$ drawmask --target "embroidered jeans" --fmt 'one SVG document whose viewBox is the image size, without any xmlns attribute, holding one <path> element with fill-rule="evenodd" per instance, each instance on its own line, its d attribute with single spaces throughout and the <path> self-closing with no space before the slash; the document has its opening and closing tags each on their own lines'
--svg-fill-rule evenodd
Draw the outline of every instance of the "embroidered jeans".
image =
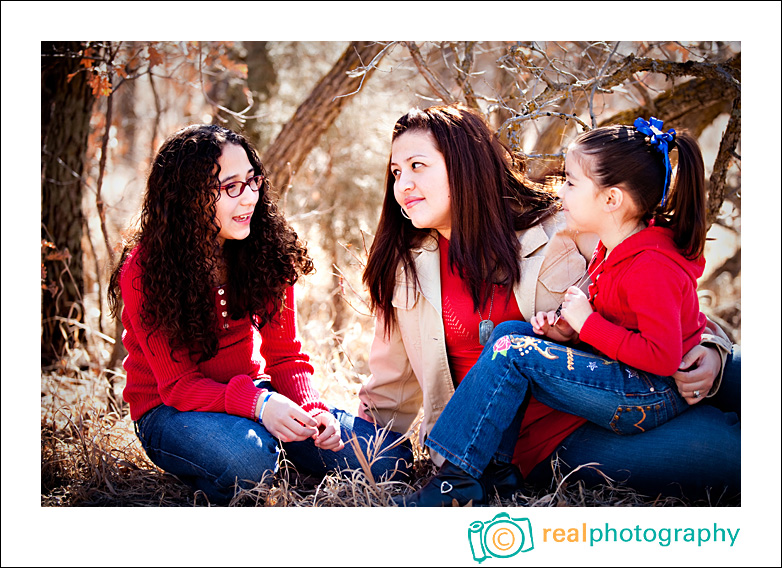
<svg viewBox="0 0 782 568">
<path fill-rule="evenodd" d="M 556 456 L 560 475 L 568 475 L 569 482 L 582 481 L 588 486 L 606 483 L 603 474 L 615 481 L 629 484 L 636 490 L 649 496 L 661 495 L 701 499 L 708 498 L 712 504 L 721 495 L 730 498 L 741 493 L 741 425 L 740 421 L 741 389 L 741 351 L 739 345 L 734 345 L 726 363 L 720 388 L 716 396 L 703 400 L 675 419 L 645 434 L 636 436 L 618 436 L 591 423 L 586 423 L 565 439 L 552 455 Z M 526 480 L 541 487 L 550 487 L 554 481 L 550 459 L 537 464 Z M 589 463 L 600 464 L 593 467 L 578 467 Z"/>
<path fill-rule="evenodd" d="M 429 435 L 426 445 L 475 477 L 479 477 L 492 457 L 506 463 L 511 460 L 524 412 L 524 403 L 529 394 L 549 407 L 583 417 L 598 426 L 617 434 L 639 434 L 654 429 L 687 410 L 689 406 L 679 394 L 673 379 L 639 371 L 622 363 L 545 340 L 535 334 L 528 322 L 508 321 L 497 326 L 477 362 L 460 384 Z"/>
</svg>

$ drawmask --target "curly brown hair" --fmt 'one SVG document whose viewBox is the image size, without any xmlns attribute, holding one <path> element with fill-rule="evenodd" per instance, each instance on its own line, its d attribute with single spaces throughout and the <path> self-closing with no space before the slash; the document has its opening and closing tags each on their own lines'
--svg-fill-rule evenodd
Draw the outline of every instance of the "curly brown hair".
<svg viewBox="0 0 782 568">
<path fill-rule="evenodd" d="M 218 240 L 220 229 L 216 216 L 220 168 L 218 162 L 226 144 L 236 144 L 244 149 L 256 175 L 267 176 L 257 152 L 244 136 L 217 125 L 192 125 L 175 133 L 163 143 L 153 163 L 148 179 L 138 228 L 125 240 L 121 257 L 111 276 L 108 297 L 112 315 L 118 318 L 121 305 L 120 274 L 129 254 L 138 246 L 142 288 L 145 292 L 141 320 L 153 330 L 160 329 L 168 336 L 172 356 L 175 349 L 184 347 L 203 361 L 214 357 L 218 352 L 217 323 L 211 288 L 214 284 L 213 275 L 219 263 L 224 260 L 228 275 L 228 304 L 231 318 L 237 319 L 250 315 L 254 326 L 259 330 L 280 310 L 286 289 L 314 269 L 312 261 L 296 233 L 287 223 L 272 199 L 269 182 L 265 178 L 251 219 L 249 236 L 242 240 L 227 240 L 221 249 Z"/>
</svg>

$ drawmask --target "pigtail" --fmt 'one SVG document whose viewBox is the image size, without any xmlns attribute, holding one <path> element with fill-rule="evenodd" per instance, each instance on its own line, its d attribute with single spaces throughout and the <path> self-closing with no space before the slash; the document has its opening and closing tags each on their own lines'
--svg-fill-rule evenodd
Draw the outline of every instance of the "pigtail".
<svg viewBox="0 0 782 568">
<path fill-rule="evenodd" d="M 631 194 L 638 210 L 638 217 L 645 222 L 653 221 L 655 225 L 672 229 L 675 243 L 684 256 L 691 259 L 698 258 L 704 251 L 707 230 L 704 161 L 696 140 L 687 133 L 676 133 L 673 129 L 663 132 L 663 122 L 653 117 L 648 122 L 639 117 L 632 126 L 613 125 L 588 131 L 577 138 L 571 148 L 592 157 L 588 174 L 599 188 L 621 186 Z M 673 148 L 678 148 L 678 165 L 674 179 L 669 181 L 671 174 L 669 154 Z"/>
<path fill-rule="evenodd" d="M 702 254 L 705 246 L 707 227 L 704 162 L 700 149 L 695 139 L 687 133 L 676 134 L 676 147 L 678 151 L 678 164 L 668 199 L 657 217 L 656 224 L 671 228 L 674 233 L 674 241 L 685 257 L 692 259 L 697 258 Z"/>
</svg>

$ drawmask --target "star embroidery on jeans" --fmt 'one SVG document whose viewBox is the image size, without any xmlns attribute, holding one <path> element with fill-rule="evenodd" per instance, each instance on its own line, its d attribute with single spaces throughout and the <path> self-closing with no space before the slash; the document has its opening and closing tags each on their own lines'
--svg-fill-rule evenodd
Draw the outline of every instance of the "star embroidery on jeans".
<svg viewBox="0 0 782 568">
<path fill-rule="evenodd" d="M 594 371 L 597 367 L 598 366 L 596 362 L 593 361 L 589 363 L 588 366 L 590 369 L 590 370 Z"/>
<path fill-rule="evenodd" d="M 636 370 L 627 368 L 626 370 L 628 373 L 629 378 L 638 378 L 639 376 Z"/>
</svg>

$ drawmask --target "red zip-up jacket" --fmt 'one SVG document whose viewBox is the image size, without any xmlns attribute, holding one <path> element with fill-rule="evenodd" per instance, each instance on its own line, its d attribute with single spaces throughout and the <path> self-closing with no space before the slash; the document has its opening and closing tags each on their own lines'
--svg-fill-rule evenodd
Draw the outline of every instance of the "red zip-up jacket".
<svg viewBox="0 0 782 568">
<path fill-rule="evenodd" d="M 306 354 L 301 352 L 301 342 L 297 336 L 294 291 L 292 286 L 287 290 L 282 312 L 258 332 L 252 325 L 248 315 L 238 321 L 228 318 L 226 286 L 213 288 L 214 304 L 219 324 L 218 335 L 219 350 L 215 358 L 199 363 L 191 357 L 187 349 L 177 349 L 172 359 L 168 340 L 160 329 L 151 333 L 141 322 L 141 304 L 144 294 L 141 288 L 141 271 L 138 261 L 138 246 L 127 258 L 121 272 L 120 285 L 124 306 L 122 321 L 124 326 L 123 343 L 129 353 L 123 363 L 128 377 L 123 396 L 130 406 L 131 419 L 135 421 L 157 405 L 164 404 L 182 411 L 199 411 L 222 412 L 253 419 L 257 400 L 264 390 L 255 386 L 253 380 L 269 376 L 273 387 L 314 416 L 328 409 L 311 383 L 313 369 Z"/>
<path fill-rule="evenodd" d="M 706 326 L 706 316 L 700 312 L 697 291 L 697 278 L 703 274 L 705 261 L 702 256 L 695 260 L 687 260 L 673 242 L 673 232 L 667 228 L 650 226 L 624 240 L 606 257 L 606 247 L 600 241 L 590 263 L 591 283 L 589 287 L 590 301 L 595 311 L 587 319 L 578 338 L 610 358 L 644 371 L 663 376 L 671 376 L 677 371 L 684 353 L 700 343 L 701 335 Z"/>
</svg>

